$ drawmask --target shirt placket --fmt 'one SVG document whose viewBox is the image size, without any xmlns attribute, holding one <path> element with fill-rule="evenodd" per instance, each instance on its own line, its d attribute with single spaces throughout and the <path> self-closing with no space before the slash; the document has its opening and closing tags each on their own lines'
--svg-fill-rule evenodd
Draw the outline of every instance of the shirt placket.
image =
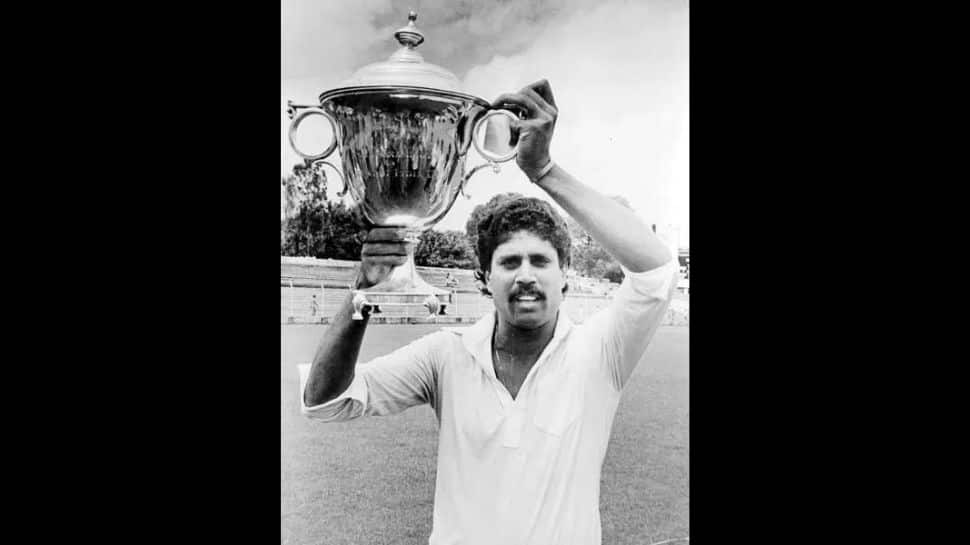
<svg viewBox="0 0 970 545">
<path fill-rule="evenodd" d="M 495 374 L 491 359 L 491 345 L 486 349 L 482 347 L 483 362 L 489 362 L 483 369 L 488 380 L 492 385 L 498 397 L 503 413 L 500 433 L 503 447 L 510 448 L 519 448 L 527 417 L 530 392 L 536 379 L 534 376 L 557 349 L 562 340 L 562 335 L 557 335 L 545 349 L 523 382 L 516 399 L 512 399 L 508 391 Z M 487 352 L 487 359 L 483 358 Z"/>
<path fill-rule="evenodd" d="M 526 405 L 523 401 L 522 396 L 524 392 L 520 390 L 519 394 L 519 398 L 506 409 L 506 417 L 503 424 L 502 440 L 503 447 L 510 448 L 517 448 L 520 446 L 521 438 L 525 420 L 526 409 Z"/>
<path fill-rule="evenodd" d="M 523 382 L 516 399 L 513 400 L 508 392 L 497 377 L 493 376 L 493 383 L 500 391 L 500 398 L 504 412 L 502 435 L 503 446 L 507 448 L 518 448 L 521 442 L 521 438 L 527 421 L 528 408 L 533 388 L 540 370 L 545 361 L 549 359 L 556 350 L 560 339 L 555 339 L 543 352 Z"/>
</svg>

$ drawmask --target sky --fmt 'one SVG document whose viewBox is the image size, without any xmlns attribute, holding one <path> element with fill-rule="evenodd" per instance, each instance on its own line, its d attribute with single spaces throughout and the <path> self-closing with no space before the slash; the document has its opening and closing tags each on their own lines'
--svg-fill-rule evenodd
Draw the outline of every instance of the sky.
<svg viewBox="0 0 970 545">
<path fill-rule="evenodd" d="M 315 104 L 320 93 L 337 86 L 364 65 L 386 60 L 399 46 L 392 33 L 406 24 L 409 9 L 418 12 L 416 24 L 426 38 L 418 48 L 425 61 L 444 67 L 458 77 L 465 92 L 491 101 L 504 92 L 512 92 L 543 78 L 550 80 L 559 112 L 550 156 L 569 173 L 606 194 L 625 196 L 639 215 L 678 246 L 689 247 L 689 3 L 685 0 L 411 0 L 282 0 L 281 87 L 281 169 L 284 176 L 301 159 L 289 148 L 286 103 Z M 462 229 L 472 209 L 496 194 L 511 191 L 549 199 L 542 190 L 530 183 L 513 162 L 504 163 L 499 174 L 483 168 L 470 179 L 466 189 L 471 198 L 460 197 L 436 229 Z M 324 148 L 328 132 L 307 121 L 301 127 L 301 142 L 308 150 Z M 485 161 L 471 148 L 465 163 L 466 171 Z M 331 192 L 337 190 L 340 182 L 328 171 Z M 340 166 L 336 153 L 329 158 Z"/>
</svg>

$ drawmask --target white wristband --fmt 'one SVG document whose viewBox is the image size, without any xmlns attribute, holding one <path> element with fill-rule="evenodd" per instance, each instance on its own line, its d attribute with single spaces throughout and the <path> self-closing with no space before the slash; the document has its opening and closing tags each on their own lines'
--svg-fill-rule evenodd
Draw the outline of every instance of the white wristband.
<svg viewBox="0 0 970 545">
<path fill-rule="evenodd" d="M 556 164 L 550 159 L 546 166 L 541 169 L 534 179 L 531 179 L 532 183 L 538 183 Z"/>
</svg>

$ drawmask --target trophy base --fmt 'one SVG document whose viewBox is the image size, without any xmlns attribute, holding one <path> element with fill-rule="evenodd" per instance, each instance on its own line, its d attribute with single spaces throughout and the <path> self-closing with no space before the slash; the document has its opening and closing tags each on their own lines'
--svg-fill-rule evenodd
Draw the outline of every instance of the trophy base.
<svg viewBox="0 0 970 545">
<path fill-rule="evenodd" d="M 363 310 L 368 307 L 373 315 L 382 313 L 381 307 L 410 307 L 421 305 L 428 311 L 427 319 L 431 320 L 440 315 L 445 315 L 447 306 L 452 303 L 452 292 L 432 286 L 417 277 L 414 285 L 395 290 L 385 282 L 363 290 L 353 290 L 353 320 L 363 320 Z"/>
<path fill-rule="evenodd" d="M 414 262 L 414 244 L 409 244 L 406 260 L 404 264 L 394 269 L 388 278 L 369 288 L 352 290 L 353 298 L 353 309 L 352 320 L 363 320 L 363 310 L 367 308 L 374 314 L 382 313 L 381 307 L 404 307 L 421 305 L 429 312 L 427 319 L 431 320 L 440 315 L 444 315 L 448 304 L 452 304 L 453 292 L 433 286 L 422 279 L 417 273 Z M 414 242 L 418 241 L 416 234 L 410 234 Z"/>
</svg>

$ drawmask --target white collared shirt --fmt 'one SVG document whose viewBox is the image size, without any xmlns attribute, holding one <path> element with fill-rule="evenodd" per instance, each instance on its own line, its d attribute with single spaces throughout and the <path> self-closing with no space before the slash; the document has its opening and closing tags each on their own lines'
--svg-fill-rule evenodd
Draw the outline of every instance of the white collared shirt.
<svg viewBox="0 0 970 545">
<path fill-rule="evenodd" d="M 471 327 L 449 329 L 429 334 L 391 353 L 357 366 L 354 380 L 341 396 L 324 404 L 308 407 L 302 401 L 309 365 L 300 366 L 302 411 L 307 417 L 328 421 L 343 421 L 359 417 L 394 414 L 412 406 L 429 403 L 435 411 L 439 425 L 437 471 L 432 532 L 428 545 L 598 545 L 602 542 L 599 503 L 600 473 L 621 391 L 660 324 L 674 292 L 679 273 L 676 258 L 656 269 L 638 274 L 624 270 L 626 277 L 609 305 L 577 326 L 560 310 L 554 335 L 524 380 L 514 401 L 494 372 L 491 343 L 496 314 L 490 313 Z"/>
</svg>

